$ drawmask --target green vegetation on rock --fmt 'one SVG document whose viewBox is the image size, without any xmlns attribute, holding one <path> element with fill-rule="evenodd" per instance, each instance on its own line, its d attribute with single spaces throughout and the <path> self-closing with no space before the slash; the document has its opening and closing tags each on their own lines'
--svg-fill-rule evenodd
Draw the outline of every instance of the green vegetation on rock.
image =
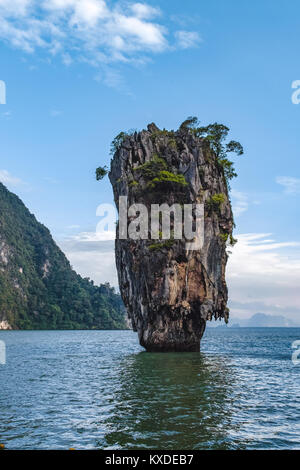
<svg viewBox="0 0 300 470">
<path fill-rule="evenodd" d="M 187 186 L 187 183 L 183 174 L 176 174 L 168 171 L 166 170 L 161 170 L 163 171 L 159 171 L 158 175 L 149 182 L 148 185 L 149 188 L 154 189 L 158 184 L 165 183 L 173 183 L 176 185 L 183 186 Z"/>
<path fill-rule="evenodd" d="M 229 234 L 227 233 L 220 233 L 219 237 L 220 237 L 221 240 L 225 243 L 227 243 L 229 236 Z"/>
<path fill-rule="evenodd" d="M 155 154 L 150 161 L 138 166 L 139 167 L 134 168 L 134 171 L 138 171 L 144 179 L 149 180 L 150 180 L 156 177 L 160 171 L 165 170 L 168 168 L 167 163 L 164 159 L 156 154 Z"/>
<path fill-rule="evenodd" d="M 147 182 L 147 187 L 151 189 L 155 189 L 159 185 L 166 183 L 169 183 L 176 186 L 177 185 L 183 187 L 188 185 L 183 174 L 176 174 L 168 170 L 168 166 L 166 161 L 161 157 L 155 154 L 150 161 L 143 164 L 134 169 L 135 171 L 140 173 L 140 176 Z"/>
<path fill-rule="evenodd" d="M 97 181 L 101 180 L 107 175 L 108 171 L 107 167 L 105 166 L 103 167 L 98 167 L 96 170 L 96 177 Z"/>
<path fill-rule="evenodd" d="M 152 132 L 151 137 L 153 143 L 157 143 L 157 139 L 163 138 L 167 140 L 166 144 L 169 148 L 174 150 L 175 151 L 177 150 L 177 146 L 176 135 L 174 131 L 173 130 L 169 131 L 165 129 L 162 130 L 158 129 L 156 131 Z"/>
<path fill-rule="evenodd" d="M 226 126 L 217 122 L 204 126 L 200 126 L 200 123 L 197 117 L 191 116 L 186 119 L 180 126 L 178 131 L 169 131 L 165 129 L 161 130 L 157 128 L 151 133 L 151 138 L 154 143 L 160 138 L 166 138 L 168 147 L 174 150 L 178 150 L 177 137 L 179 133 L 189 133 L 206 142 L 216 157 L 219 167 L 222 171 L 229 189 L 230 187 L 230 180 L 237 176 L 234 167 L 234 163 L 228 158 L 228 154 L 233 153 L 237 154 L 239 156 L 243 155 L 244 151 L 242 146 L 239 142 L 232 140 L 227 143 L 226 142 L 230 129 Z M 120 149 L 124 141 L 136 131 L 129 131 L 127 132 L 120 132 L 114 139 L 111 144 L 111 154 L 113 154 Z M 151 162 L 148 162 L 137 168 L 151 171 L 151 167 L 147 166 Z M 167 167 L 161 169 L 167 170 Z"/>
<path fill-rule="evenodd" d="M 120 149 L 123 142 L 128 135 L 126 132 L 120 132 L 113 140 L 111 143 L 110 154 L 114 154 L 116 151 Z"/>
<path fill-rule="evenodd" d="M 199 126 L 199 122 L 197 117 L 189 117 L 180 125 L 180 130 L 183 131 L 189 132 L 199 138 L 201 138 L 208 143 L 210 148 L 216 156 L 219 166 L 222 170 L 228 186 L 230 188 L 230 180 L 237 176 L 235 171 L 233 162 L 228 157 L 228 153 L 235 153 L 239 156 L 243 155 L 244 151 L 242 146 L 239 142 L 232 140 L 227 143 L 225 142 L 230 130 L 227 126 L 217 123 L 210 124 L 207 126 Z"/>
<path fill-rule="evenodd" d="M 129 185 L 130 187 L 134 187 L 139 185 L 139 183 L 135 180 L 134 180 L 130 182 Z"/>
<path fill-rule="evenodd" d="M 110 154 L 113 155 L 116 151 L 120 149 L 122 145 L 125 140 L 136 132 L 134 129 L 132 129 L 126 132 L 121 132 L 115 137 L 111 143 Z"/>
<path fill-rule="evenodd" d="M 149 245 L 148 248 L 151 251 L 158 251 L 164 248 L 166 248 L 168 249 L 172 247 L 174 243 L 174 239 L 168 239 L 170 240 L 158 241 Z"/>
<path fill-rule="evenodd" d="M 214 210 L 220 210 L 221 206 L 225 203 L 226 199 L 226 195 L 222 193 L 218 193 L 218 194 L 213 195 L 207 202 L 209 209 Z"/>
<path fill-rule="evenodd" d="M 234 238 L 232 234 L 226 233 L 220 233 L 219 236 L 224 243 L 227 243 L 229 240 L 229 245 L 232 246 L 233 246 L 237 243 L 237 239 Z"/>
<path fill-rule="evenodd" d="M 232 234 L 230 234 L 230 235 L 230 245 L 233 246 L 239 241 L 235 238 L 234 238 Z"/>
</svg>

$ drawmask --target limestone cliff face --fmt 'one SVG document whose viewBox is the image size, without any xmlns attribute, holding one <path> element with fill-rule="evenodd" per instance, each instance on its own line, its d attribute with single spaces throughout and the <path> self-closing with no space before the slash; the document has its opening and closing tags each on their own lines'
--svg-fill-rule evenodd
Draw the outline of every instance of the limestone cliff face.
<svg viewBox="0 0 300 470">
<path fill-rule="evenodd" d="M 198 351 L 207 320 L 223 318 L 227 321 L 228 315 L 225 270 L 227 260 L 226 239 L 231 237 L 233 226 L 233 217 L 225 178 L 221 167 L 207 142 L 184 129 L 172 133 L 160 130 L 152 123 L 147 130 L 125 137 L 117 148 L 111 163 L 110 180 L 113 186 L 115 201 L 118 207 L 119 196 L 127 196 L 129 206 L 135 203 L 142 203 L 150 209 L 150 204 L 203 203 L 205 208 L 205 235 L 203 247 L 198 251 L 186 251 L 186 240 L 151 240 L 149 235 L 149 240 L 116 239 L 116 260 L 121 294 L 134 330 L 138 332 L 140 344 L 150 351 Z"/>
</svg>

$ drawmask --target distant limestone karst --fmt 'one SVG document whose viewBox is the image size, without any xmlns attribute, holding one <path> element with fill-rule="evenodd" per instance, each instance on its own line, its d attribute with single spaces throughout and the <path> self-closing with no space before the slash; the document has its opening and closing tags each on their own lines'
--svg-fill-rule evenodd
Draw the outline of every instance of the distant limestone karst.
<svg viewBox="0 0 300 470">
<path fill-rule="evenodd" d="M 289 318 L 282 315 L 273 315 L 261 313 L 257 313 L 248 318 L 239 318 L 235 317 L 232 321 L 232 324 L 228 325 L 232 328 L 237 327 L 251 327 L 256 328 L 260 327 L 264 328 L 269 327 L 300 327 L 300 322 L 293 321 Z"/>
</svg>

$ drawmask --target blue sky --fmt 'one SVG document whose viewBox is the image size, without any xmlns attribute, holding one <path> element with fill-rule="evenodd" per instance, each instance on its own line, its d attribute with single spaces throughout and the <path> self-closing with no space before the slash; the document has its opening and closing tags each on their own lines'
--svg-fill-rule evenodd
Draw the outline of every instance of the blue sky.
<svg viewBox="0 0 300 470">
<path fill-rule="evenodd" d="M 299 278 L 300 274 L 299 222 L 300 168 L 299 154 L 300 106 L 292 103 L 292 82 L 300 78 L 299 59 L 300 3 L 292 0 L 286 4 L 280 0 L 241 2 L 234 0 L 189 1 L 106 2 L 99 0 L 0 0 L 0 79 L 5 81 L 7 89 L 7 103 L 0 106 L 0 128 L 1 150 L 0 179 L 21 198 L 40 221 L 47 225 L 78 271 L 98 281 L 109 280 L 116 284 L 112 242 L 95 242 L 92 235 L 97 224 L 96 207 L 101 203 L 112 201 L 112 193 L 108 179 L 98 184 L 94 177 L 95 167 L 110 162 L 109 149 L 111 140 L 120 131 L 132 128 L 141 129 L 154 120 L 159 127 L 177 128 L 188 115 L 197 115 L 203 123 L 218 121 L 231 127 L 231 137 L 243 143 L 246 155 L 237 159 L 236 168 L 239 175 L 232 185 L 238 237 L 240 242 L 232 254 L 228 269 L 228 278 L 233 316 L 247 316 L 258 311 L 283 314 L 295 319 L 300 318 Z"/>
</svg>

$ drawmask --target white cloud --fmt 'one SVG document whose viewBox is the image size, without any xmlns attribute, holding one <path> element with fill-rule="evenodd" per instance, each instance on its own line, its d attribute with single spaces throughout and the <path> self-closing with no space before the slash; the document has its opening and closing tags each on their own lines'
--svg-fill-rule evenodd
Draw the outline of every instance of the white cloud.
<svg viewBox="0 0 300 470">
<path fill-rule="evenodd" d="M 300 178 L 291 177 L 283 176 L 279 176 L 281 177 L 277 177 L 276 182 L 284 187 L 287 194 L 296 194 L 300 193 Z"/>
<path fill-rule="evenodd" d="M 63 61 L 64 65 L 69 66 L 73 63 L 73 61 L 70 55 L 71 54 L 65 53 L 63 53 L 62 56 L 62 63 Z"/>
<path fill-rule="evenodd" d="M 118 289 L 118 284 L 117 273 L 115 265 L 115 257 L 114 250 L 107 252 L 92 252 L 76 250 L 78 251 L 68 251 L 68 247 L 61 245 L 66 255 L 75 271 L 84 277 L 89 277 L 97 284 L 108 282 Z"/>
<path fill-rule="evenodd" d="M 0 0 L 0 38 L 15 47 L 30 53 L 34 52 L 37 48 L 41 48 L 53 56 L 60 54 L 63 63 L 69 65 L 75 60 L 84 60 L 96 65 L 104 63 L 145 60 L 145 54 L 151 52 L 161 52 L 172 48 L 167 39 L 168 31 L 164 26 L 154 21 L 155 17 L 159 16 L 160 10 L 144 3 L 137 3 L 125 4 L 117 1 L 114 6 L 103 0 Z M 197 32 L 179 31 L 175 34 L 179 48 L 186 48 L 195 46 L 200 40 Z"/>
<path fill-rule="evenodd" d="M 72 237 L 72 241 L 73 240 L 77 242 L 95 242 L 110 241 L 115 240 L 116 236 L 116 232 L 114 231 L 110 231 L 106 230 L 108 231 L 90 232 L 82 232 Z"/>
<path fill-rule="evenodd" d="M 116 70 L 105 66 L 104 68 L 103 66 L 101 73 L 98 72 L 93 79 L 98 82 L 102 82 L 109 87 L 114 88 L 121 90 L 120 89 L 126 90 L 126 86 L 124 85 L 124 81 L 122 75 Z"/>
<path fill-rule="evenodd" d="M 160 10 L 158 9 L 143 3 L 134 3 L 130 8 L 135 16 L 142 19 L 147 19 L 152 18 L 161 14 Z"/>
<path fill-rule="evenodd" d="M 123 39 L 127 38 L 130 44 L 126 44 L 126 49 L 131 48 L 131 50 L 148 49 L 155 51 L 161 51 L 167 48 L 167 42 L 164 34 L 165 30 L 163 27 L 152 23 L 146 22 L 142 19 L 135 17 L 126 16 L 122 14 L 116 14 L 114 17 L 114 21 L 111 26 L 111 31 L 115 33 L 115 37 Z M 122 51 L 125 43 L 121 43 L 120 47 Z M 114 46 L 118 49 L 118 43 L 114 42 Z"/>
<path fill-rule="evenodd" d="M 117 272 L 115 265 L 114 240 L 115 236 L 115 232 L 105 232 L 101 233 L 91 232 L 83 232 L 72 237 L 57 242 L 66 255 L 74 269 L 80 274 L 85 277 L 89 277 L 94 280 L 97 284 L 107 282 L 118 288 Z"/>
<path fill-rule="evenodd" d="M 202 42 L 200 35 L 196 32 L 182 31 L 177 31 L 175 34 L 177 41 L 178 46 L 183 49 L 186 49 L 198 46 L 200 42 Z"/>
<path fill-rule="evenodd" d="M 231 193 L 232 204 L 233 208 L 233 212 L 235 217 L 239 217 L 240 215 L 248 210 L 248 198 L 246 194 L 236 190 L 232 190 Z"/>
<path fill-rule="evenodd" d="M 74 10 L 72 15 L 70 19 L 70 26 L 95 27 L 100 19 L 109 17 L 109 12 L 104 1 L 98 0 L 81 0 L 72 2 Z"/>
<path fill-rule="evenodd" d="M 22 180 L 12 175 L 6 170 L 0 170 L 0 182 L 1 182 L 5 185 L 14 186 L 18 186 L 24 184 Z"/>
<path fill-rule="evenodd" d="M 296 320 L 300 318 L 300 291 L 299 287 L 300 273 L 300 242 L 277 242 L 271 239 L 269 234 L 244 234 L 238 236 L 238 243 L 233 249 L 228 261 L 227 276 L 230 302 L 233 316 L 244 317 L 248 316 L 259 311 L 272 314 L 276 313 L 285 315 Z"/>
<path fill-rule="evenodd" d="M 0 7 L 6 14 L 10 14 L 16 17 L 20 16 L 24 16 L 28 14 L 28 10 L 31 3 L 32 3 L 31 0 L 0 0 Z"/>
</svg>

